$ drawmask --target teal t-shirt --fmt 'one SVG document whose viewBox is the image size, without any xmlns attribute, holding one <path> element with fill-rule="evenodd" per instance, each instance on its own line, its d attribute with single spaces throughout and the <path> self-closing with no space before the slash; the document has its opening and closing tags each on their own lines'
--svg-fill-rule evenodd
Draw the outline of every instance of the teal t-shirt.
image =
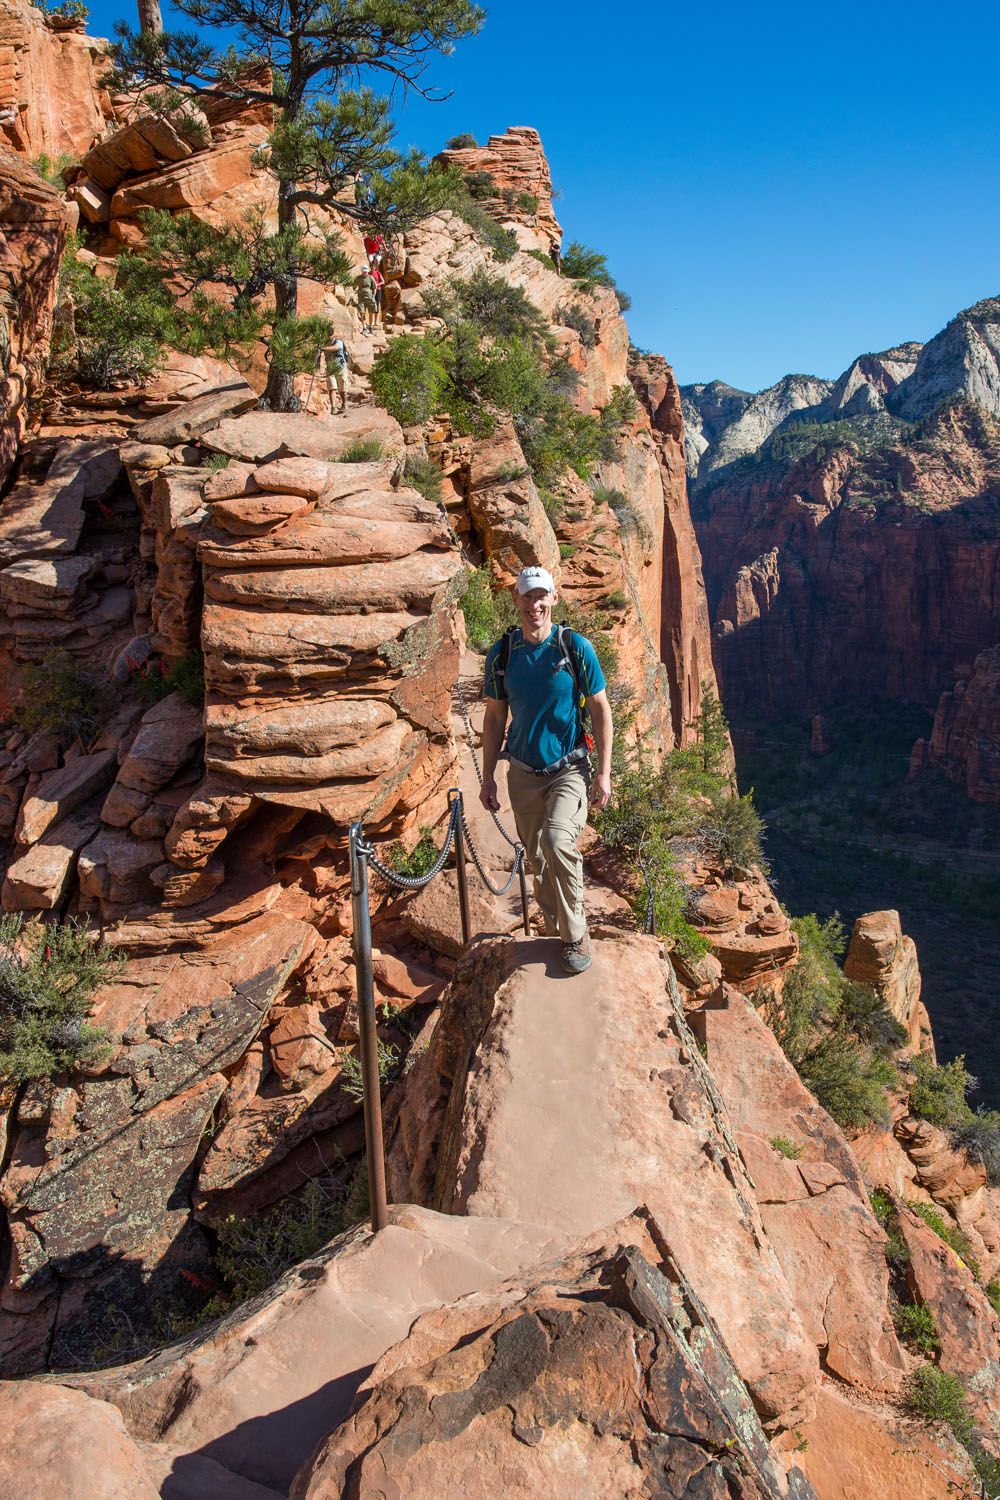
<svg viewBox="0 0 1000 1500">
<path fill-rule="evenodd" d="M 492 699 L 508 698 L 511 716 L 505 750 L 518 761 L 540 770 L 557 762 L 577 747 L 579 726 L 574 678 L 558 647 L 556 625 L 546 640 L 536 645 L 525 641 L 519 629 L 513 638 L 506 670 L 506 696 L 494 676 L 501 643 L 495 643 L 488 652 L 485 667 L 485 692 Z M 582 691 L 589 698 L 607 686 L 594 647 L 586 637 L 568 631 L 567 644 L 574 655 Z"/>
</svg>

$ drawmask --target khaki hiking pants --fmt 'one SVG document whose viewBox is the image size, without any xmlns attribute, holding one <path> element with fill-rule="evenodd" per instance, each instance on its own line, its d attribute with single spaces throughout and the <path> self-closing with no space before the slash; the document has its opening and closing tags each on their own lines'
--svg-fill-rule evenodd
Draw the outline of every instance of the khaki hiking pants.
<svg viewBox="0 0 1000 1500">
<path fill-rule="evenodd" d="M 507 785 L 518 836 L 525 849 L 526 862 L 534 878 L 534 895 L 550 930 L 557 931 L 562 942 L 578 942 L 587 930 L 583 901 L 583 864 L 576 842 L 587 821 L 588 783 L 577 764 L 549 776 L 535 776 L 510 763 L 508 770 Z"/>
</svg>

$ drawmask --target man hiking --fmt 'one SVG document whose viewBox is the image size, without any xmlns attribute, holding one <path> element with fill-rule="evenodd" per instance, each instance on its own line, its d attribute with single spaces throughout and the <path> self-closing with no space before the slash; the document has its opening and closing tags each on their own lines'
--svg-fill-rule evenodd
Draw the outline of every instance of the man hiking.
<svg viewBox="0 0 1000 1500">
<path fill-rule="evenodd" d="M 527 566 L 518 576 L 513 592 L 521 624 L 492 646 L 486 657 L 482 804 L 493 813 L 499 810 L 495 773 L 509 714 L 512 721 L 503 754 L 509 763 L 507 782 L 510 803 L 548 935 L 558 935 L 562 943 L 562 967 L 567 974 L 580 974 L 591 965 L 590 943 L 583 903 L 583 870 L 577 840 L 586 822 L 590 769 L 582 703 L 592 718 L 599 768 L 589 788 L 589 801 L 597 808 L 605 807 L 610 795 L 612 720 L 605 679 L 592 643 L 580 634 L 552 624 L 555 584 L 547 569 Z"/>
<path fill-rule="evenodd" d="M 336 335 L 320 353 L 324 362 L 331 412 L 338 410 L 334 403 L 335 391 L 339 396 L 339 411 L 344 412 L 347 408 L 347 395 L 349 387 L 349 354 L 344 340 Z"/>
</svg>

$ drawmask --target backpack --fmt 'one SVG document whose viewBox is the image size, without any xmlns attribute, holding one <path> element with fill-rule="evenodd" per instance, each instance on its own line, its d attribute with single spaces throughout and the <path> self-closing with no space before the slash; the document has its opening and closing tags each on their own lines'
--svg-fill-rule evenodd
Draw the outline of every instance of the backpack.
<svg viewBox="0 0 1000 1500">
<path fill-rule="evenodd" d="M 557 624 L 557 648 L 564 662 L 571 671 L 576 690 L 576 700 L 578 724 L 577 743 L 585 745 L 588 752 L 594 748 L 593 738 L 586 726 L 586 695 L 583 689 L 578 661 L 571 645 L 572 631 L 565 624 Z M 493 677 L 504 697 L 506 697 L 506 672 L 514 638 L 520 627 L 514 626 L 509 629 L 501 639 L 499 652 L 493 668 Z"/>
</svg>

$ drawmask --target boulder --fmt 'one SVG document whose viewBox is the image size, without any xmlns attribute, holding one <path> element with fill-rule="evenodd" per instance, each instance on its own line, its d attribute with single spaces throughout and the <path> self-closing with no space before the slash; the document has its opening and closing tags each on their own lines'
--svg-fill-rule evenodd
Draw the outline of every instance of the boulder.
<svg viewBox="0 0 1000 1500">
<path fill-rule="evenodd" d="M 121 472 L 121 461 L 115 446 L 97 441 L 80 440 L 61 443 L 42 481 L 22 478 L 5 498 L 0 519 L 0 567 L 27 558 L 73 554 L 85 524 L 84 505 L 85 501 L 102 499 L 111 489 Z"/>
<path fill-rule="evenodd" d="M 17 823 L 16 836 L 21 845 L 35 845 L 49 828 L 105 787 L 114 775 L 116 758 L 112 751 L 98 751 L 92 754 L 79 756 L 59 769 L 46 772 L 33 790 L 23 801 Z"/>
<path fill-rule="evenodd" d="M 921 979 L 916 948 L 912 939 L 902 934 L 898 911 L 889 910 L 865 914 L 856 919 L 844 965 L 844 974 L 856 982 L 868 985 L 878 993 L 907 1034 L 909 1051 L 928 1052 L 933 1060 L 934 1045 L 929 1016 L 921 1000 Z"/>
<path fill-rule="evenodd" d="M 203 713 L 201 708 L 188 702 L 179 692 L 173 692 L 145 712 L 141 720 L 138 731 L 118 772 L 117 783 L 140 793 L 152 794 L 161 790 L 192 758 L 203 737 Z"/>
<path fill-rule="evenodd" d="M 258 412 L 242 417 L 229 417 L 202 433 L 202 441 L 209 449 L 240 459 L 260 462 L 295 456 L 336 462 L 355 442 L 372 439 L 381 442 L 384 454 L 403 455 L 405 446 L 401 428 L 393 418 L 377 408 L 352 410 L 337 416 L 317 417 L 306 414 Z"/>
<path fill-rule="evenodd" d="M 97 831 L 99 821 L 96 811 L 89 816 L 82 810 L 62 819 L 8 865 L 2 889 L 2 906 L 5 911 L 51 910 L 60 904 L 75 866 L 77 853 Z"/>
<path fill-rule="evenodd" d="M 83 849 L 78 864 L 81 896 L 98 902 L 128 905 L 145 903 L 155 899 L 155 890 L 150 879 L 151 871 L 163 861 L 163 846 L 159 840 L 138 840 L 123 830 L 108 828 L 103 830 Z"/>
<path fill-rule="evenodd" d="M 250 409 L 257 401 L 257 395 L 245 381 L 233 379 L 229 383 L 188 400 L 165 414 L 147 419 L 134 430 L 133 441 L 138 444 L 169 448 L 194 441 L 225 418 L 235 416 Z M 123 452 L 123 459 L 129 466 L 146 467 L 145 463 L 136 461 L 135 455 L 126 448 Z M 163 467 L 158 463 L 153 467 Z"/>
<path fill-rule="evenodd" d="M 57 1494 L 63 1500 L 157 1500 L 161 1490 L 150 1479 L 140 1448 L 128 1434 L 120 1412 L 115 1407 L 74 1390 L 32 1382 L 0 1382 L 0 1414 L 6 1437 L 0 1453 L 0 1491 L 21 1500 L 52 1500 Z"/>
</svg>

